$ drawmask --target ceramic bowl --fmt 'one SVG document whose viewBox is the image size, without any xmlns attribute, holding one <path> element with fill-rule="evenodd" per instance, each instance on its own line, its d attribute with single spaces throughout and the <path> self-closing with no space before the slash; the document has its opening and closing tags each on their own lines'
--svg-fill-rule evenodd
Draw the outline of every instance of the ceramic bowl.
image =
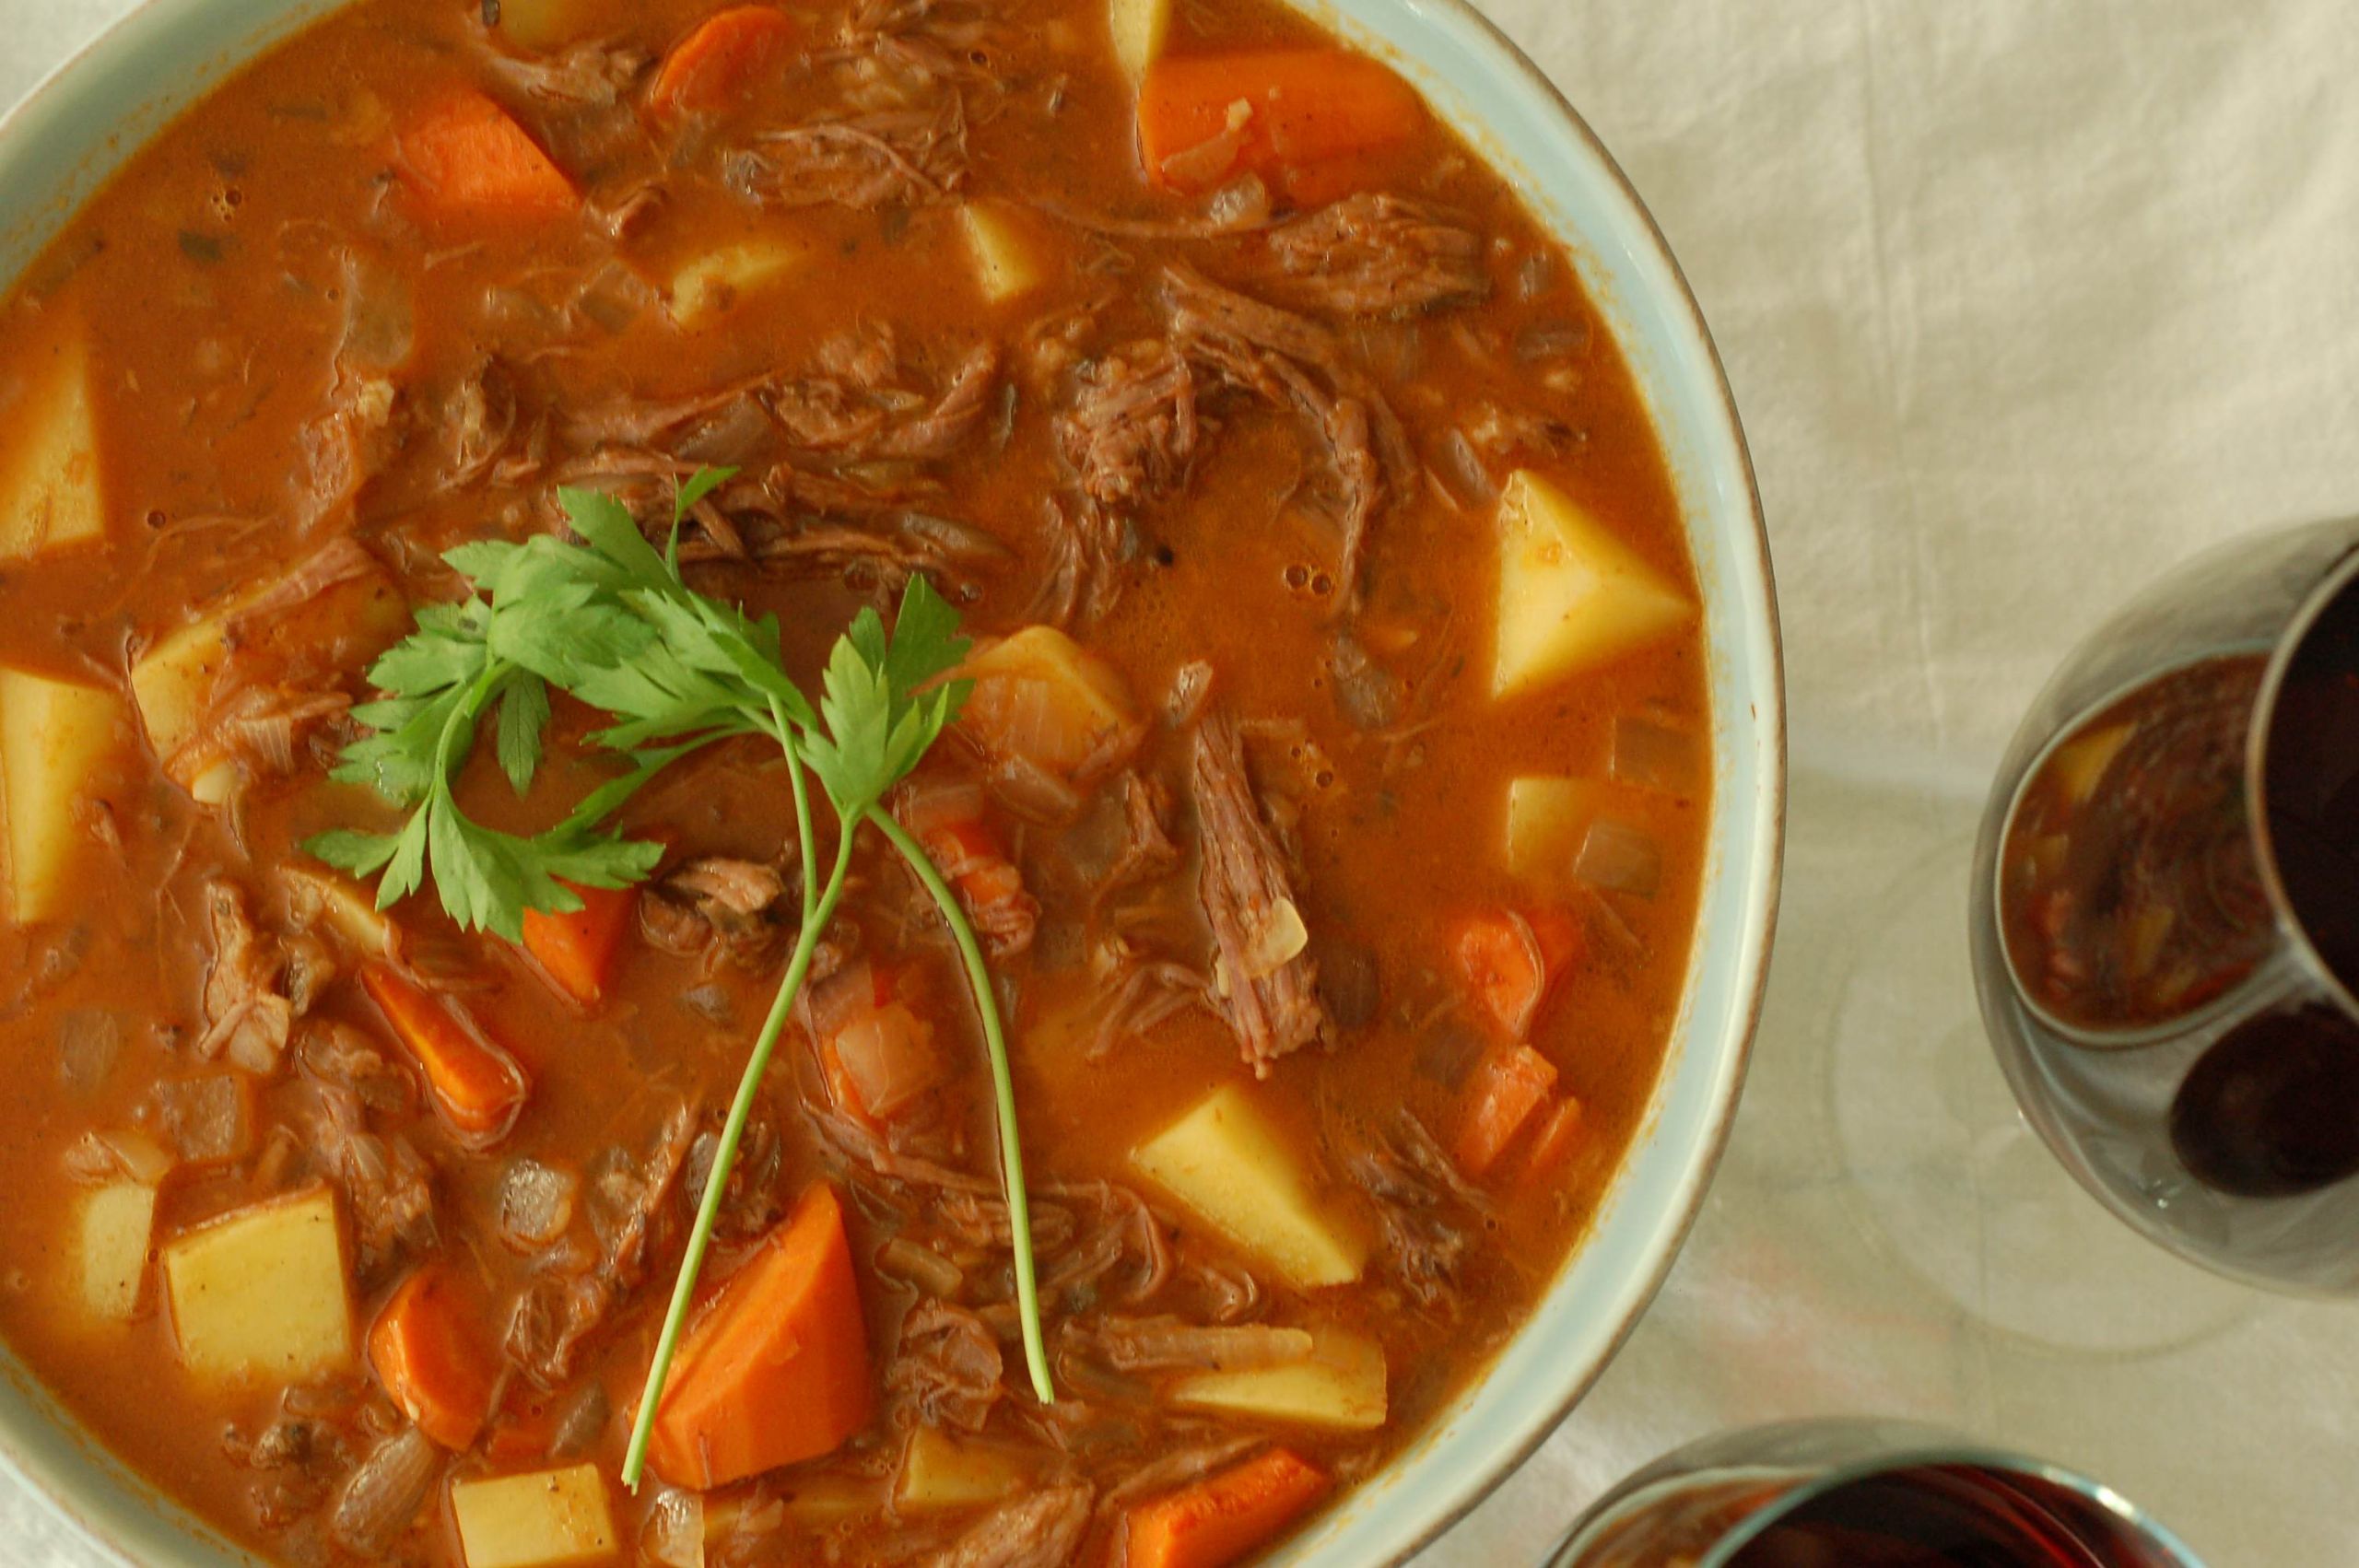
<svg viewBox="0 0 2359 1568">
<path fill-rule="evenodd" d="M 1781 659 L 1766 541 L 1745 446 L 1726 379 L 1695 298 L 1642 203 L 1602 144 L 1542 74 L 1464 0 L 1297 0 L 1353 41 L 1391 60 L 1523 193 L 1540 218 L 1566 240 L 1626 357 L 1665 448 L 1704 593 L 1715 742 L 1715 799 L 1701 915 L 1675 1038 L 1643 1129 L 1589 1236 L 1496 1363 L 1406 1451 L 1282 1555 L 1289 1568 L 1360 1568 L 1403 1561 L 1472 1507 L 1554 1431 L 1628 1334 L 1661 1282 L 1701 1201 L 1740 1095 L 1766 972 L 1779 882 L 1785 799 Z M 334 0 L 148 0 L 56 72 L 0 122 L 0 279 L 12 279 L 128 156 L 211 88 L 276 42 L 337 7 Z M 102 1548 L 143 1568 L 220 1568 L 254 1560 L 198 1525 L 94 1445 L 13 1362 L 0 1353 L 0 1457 Z"/>
</svg>

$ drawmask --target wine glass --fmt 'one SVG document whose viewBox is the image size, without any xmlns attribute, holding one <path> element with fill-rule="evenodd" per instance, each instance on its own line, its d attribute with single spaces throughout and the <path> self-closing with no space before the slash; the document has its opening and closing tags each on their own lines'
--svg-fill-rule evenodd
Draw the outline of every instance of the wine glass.
<svg viewBox="0 0 2359 1568">
<path fill-rule="evenodd" d="M 2238 543 L 2175 570 L 2093 634 L 2050 681 L 2017 733 L 1984 815 L 1972 877 L 1972 963 L 1986 1026 L 2024 1114 L 2082 1184 L 2144 1235 L 2218 1272 L 2270 1288 L 2318 1293 L 2359 1291 L 2359 521 L 2338 521 Z"/>
<path fill-rule="evenodd" d="M 1667 1456 L 1624 1482 L 1596 1504 L 1547 1561 L 1549 1568 L 2201 1568 L 2187 1546 L 2113 1491 L 2060 1467 L 1985 1447 L 1932 1428 L 1895 1422 L 1837 1420 L 1782 1423 L 1714 1436 Z"/>
</svg>

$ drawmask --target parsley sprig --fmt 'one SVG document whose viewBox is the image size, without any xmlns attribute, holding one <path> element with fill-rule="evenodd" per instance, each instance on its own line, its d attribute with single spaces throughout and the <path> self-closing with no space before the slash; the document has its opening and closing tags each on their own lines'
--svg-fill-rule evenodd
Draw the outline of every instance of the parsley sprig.
<svg viewBox="0 0 2359 1568">
<path fill-rule="evenodd" d="M 844 890 L 858 830 L 872 825 L 904 859 L 948 922 L 980 1018 L 997 1106 L 1023 1341 L 1035 1394 L 1051 1400 L 1006 1038 L 980 943 L 955 894 L 923 848 L 880 804 L 955 720 L 970 685 L 951 677 L 968 649 L 955 612 L 921 576 L 911 578 L 889 636 L 876 611 L 864 608 L 833 647 L 816 708 L 783 667 L 779 625 L 690 588 L 678 568 L 677 533 L 692 506 L 730 473 L 706 469 L 680 488 L 668 548 L 657 552 L 622 503 L 598 491 L 560 489 L 559 500 L 579 543 L 551 536 L 464 545 L 444 556 L 475 590 L 464 603 L 421 610 L 415 633 L 370 669 L 384 696 L 354 711 L 372 731 L 349 746 L 336 777 L 370 785 L 414 814 L 397 833 L 331 832 L 307 846 L 323 859 L 362 875 L 378 874 L 381 907 L 419 888 L 428 872 L 446 909 L 462 926 L 519 938 L 524 911 L 578 909 L 581 900 L 564 883 L 617 888 L 645 878 L 663 851 L 602 825 L 642 785 L 672 762 L 719 741 L 752 735 L 775 743 L 788 761 L 803 869 L 801 930 L 729 1111 L 661 1331 L 624 1464 L 625 1483 L 637 1487 L 664 1384 L 758 1087 Z M 497 710 L 497 755 L 517 790 L 529 788 L 545 748 L 551 689 L 565 690 L 612 719 L 592 740 L 628 764 L 555 827 L 531 837 L 499 833 L 469 820 L 451 792 L 483 720 Z M 837 826 L 834 854 L 821 881 L 817 815 L 804 774 L 824 792 Z"/>
</svg>

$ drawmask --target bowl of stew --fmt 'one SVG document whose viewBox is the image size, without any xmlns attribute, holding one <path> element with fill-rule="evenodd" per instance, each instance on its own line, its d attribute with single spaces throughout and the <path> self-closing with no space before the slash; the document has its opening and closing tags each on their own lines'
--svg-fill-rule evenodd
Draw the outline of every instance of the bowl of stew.
<svg viewBox="0 0 2359 1568">
<path fill-rule="evenodd" d="M 1740 1090 L 1774 919 L 1784 800 L 1780 669 L 1766 544 L 1741 431 L 1702 319 L 1637 195 L 1555 90 L 1468 6 L 1426 0 L 1019 1 L 149 0 L 0 122 L 0 1023 L 12 1064 L 0 1231 L 0 1442 L 12 1467 L 107 1550 L 139 1563 L 894 1563 L 1158 1568 L 1399 1562 L 1470 1507 L 1560 1422 L 1645 1307 L 1698 1205 Z"/>
</svg>

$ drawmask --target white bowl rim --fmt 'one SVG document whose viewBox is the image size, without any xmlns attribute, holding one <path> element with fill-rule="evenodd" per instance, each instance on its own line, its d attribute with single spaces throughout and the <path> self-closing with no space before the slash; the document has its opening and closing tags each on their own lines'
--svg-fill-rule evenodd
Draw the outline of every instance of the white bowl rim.
<svg viewBox="0 0 2359 1568">
<path fill-rule="evenodd" d="M 1750 552 L 1737 572 L 1758 597 L 1713 608 L 1755 623 L 1754 703 L 1760 777 L 1751 861 L 1740 882 L 1739 989 L 1718 1047 L 1719 1071 L 1710 1112 L 1641 1267 L 1628 1278 L 1603 1348 L 1555 1399 L 1533 1399 L 1507 1444 L 1451 1494 L 1423 1505 L 1404 1538 L 1380 1559 L 1384 1568 L 1399 1568 L 1471 1513 L 1561 1425 L 1616 1357 L 1660 1291 L 1693 1227 L 1729 1141 L 1757 1039 L 1780 900 L 1785 858 L 1788 743 L 1782 627 L 1759 484 L 1723 359 L 1684 269 L 1628 174 L 1562 90 L 1473 0 L 1277 0 L 1335 25 L 1354 8 L 1388 6 L 1462 29 L 1543 104 L 1568 142 L 1589 158 L 1629 212 L 1651 263 L 1670 286 L 1661 299 L 1708 370 L 1711 440 L 1724 445 L 1737 477 L 1738 536 L 1724 543 Z M 172 1552 L 172 1568 L 217 1568 L 225 1560 L 263 1561 L 195 1518 L 168 1492 L 101 1450 L 100 1462 L 150 1511 L 128 1529 L 77 1507 L 76 1491 L 56 1466 L 28 1452 L 25 1438 L 0 1410 L 0 1469 L 22 1482 L 53 1514 L 127 1568 L 141 1568 L 125 1537 Z M 149 33 L 235 4 L 237 0 L 136 0 L 41 77 L 18 101 L 0 110 L 0 178 L 25 123 L 63 105 L 81 80 Z M 256 24 L 252 43 L 233 51 L 237 68 L 358 0 L 285 0 Z M 116 169 L 220 86 L 232 72 L 217 75 L 114 156 Z M 1418 1468 L 1412 1451 L 1388 1460 L 1362 1493 Z M 52 1428 L 46 1434 L 79 1447 L 97 1445 L 87 1433 Z M 105 187 L 102 180 L 67 203 L 67 222 Z M 1534 1320 L 1548 1312 L 1564 1281 L 1560 1273 L 1534 1309 Z M 1625 1170 L 1650 1135 L 1643 1129 L 1625 1159 Z M 134 104 L 113 118 L 124 123 L 143 106 Z M 15 286 L 14 271 L 0 276 L 0 291 Z M 190 1556 L 200 1544 L 225 1556 Z M 1716 819 L 1732 806 L 1715 796 Z M 1549 224 L 1562 244 L 1579 243 Z"/>
</svg>

